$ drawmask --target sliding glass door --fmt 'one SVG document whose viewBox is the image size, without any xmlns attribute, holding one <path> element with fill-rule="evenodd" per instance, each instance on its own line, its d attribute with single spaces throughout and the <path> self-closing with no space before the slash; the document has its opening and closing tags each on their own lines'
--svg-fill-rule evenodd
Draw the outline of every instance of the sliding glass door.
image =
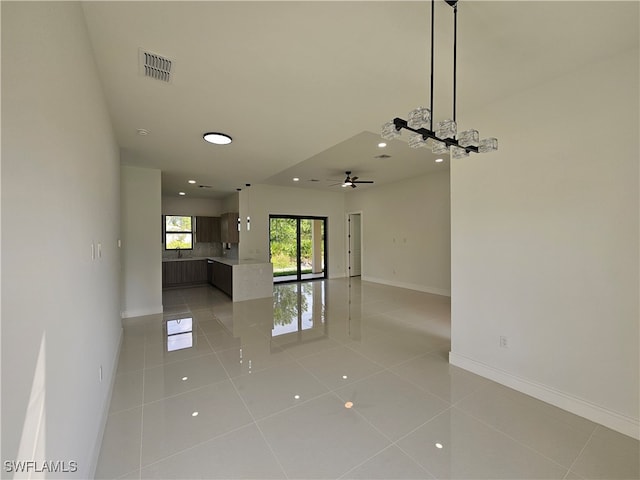
<svg viewBox="0 0 640 480">
<path fill-rule="evenodd" d="M 297 281 L 321 278 L 327 278 L 326 259 L 326 231 L 327 217 L 312 217 L 285 215 L 270 215 L 270 257 L 274 270 L 274 282 Z"/>
</svg>

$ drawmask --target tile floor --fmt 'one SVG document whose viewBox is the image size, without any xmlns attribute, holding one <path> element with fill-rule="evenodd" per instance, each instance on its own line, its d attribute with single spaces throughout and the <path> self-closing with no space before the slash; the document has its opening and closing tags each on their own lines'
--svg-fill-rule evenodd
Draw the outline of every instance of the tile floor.
<svg viewBox="0 0 640 480">
<path fill-rule="evenodd" d="M 448 364 L 450 325 L 449 298 L 354 280 L 341 279 L 274 286 L 274 298 L 234 303 L 210 286 L 164 291 L 165 314 L 131 319 L 126 322 L 111 406 L 97 471 L 97 478 L 352 479 L 639 479 L 639 443 L 632 439 Z"/>
</svg>

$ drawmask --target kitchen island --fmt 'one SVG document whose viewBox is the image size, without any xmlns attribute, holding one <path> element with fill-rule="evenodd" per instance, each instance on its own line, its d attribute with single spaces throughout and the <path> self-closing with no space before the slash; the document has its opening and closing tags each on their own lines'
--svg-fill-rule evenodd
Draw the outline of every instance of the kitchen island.
<svg viewBox="0 0 640 480">
<path fill-rule="evenodd" d="M 208 267 L 213 270 L 210 275 L 214 286 L 229 295 L 234 302 L 260 298 L 273 297 L 273 268 L 271 263 L 253 259 L 232 259 L 224 257 L 207 257 Z"/>
</svg>

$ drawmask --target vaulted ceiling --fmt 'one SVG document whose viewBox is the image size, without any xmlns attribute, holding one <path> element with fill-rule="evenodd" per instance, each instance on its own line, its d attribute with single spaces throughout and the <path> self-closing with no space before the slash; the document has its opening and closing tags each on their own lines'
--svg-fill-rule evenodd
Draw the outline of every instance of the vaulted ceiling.
<svg viewBox="0 0 640 480">
<path fill-rule="evenodd" d="M 112 2 L 90 1 L 83 4 L 92 45 L 124 164 L 162 169 L 163 194 L 222 197 L 251 182 L 337 190 L 346 170 L 377 183 L 359 188 L 372 188 L 385 183 L 448 168 L 448 160 L 437 165 L 429 149 L 410 149 L 403 140 L 390 141 L 385 149 L 378 148 L 380 126 L 398 115 L 405 118 L 409 110 L 429 103 L 429 50 L 431 1 L 414 1 L 255 1 L 175 1 Z M 464 125 L 464 115 L 468 112 L 618 52 L 638 47 L 638 2 L 519 1 L 463 1 L 459 2 L 458 47 L 458 120 L 461 127 L 476 127 L 482 135 L 499 136 L 499 132 L 485 132 L 482 125 Z M 436 0 L 434 117 L 437 122 L 451 116 L 453 11 L 443 0 Z M 140 50 L 173 60 L 170 83 L 145 77 L 139 69 Z M 219 130 L 233 136 L 233 143 L 222 147 L 203 142 L 202 133 Z M 139 136 L 140 128 L 149 132 Z"/>
</svg>

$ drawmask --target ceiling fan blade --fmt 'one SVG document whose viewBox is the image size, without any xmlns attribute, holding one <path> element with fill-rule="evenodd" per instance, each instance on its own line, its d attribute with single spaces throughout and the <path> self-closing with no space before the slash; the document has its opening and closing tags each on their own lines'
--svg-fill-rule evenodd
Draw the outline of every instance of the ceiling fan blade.
<svg viewBox="0 0 640 480">
<path fill-rule="evenodd" d="M 359 184 L 365 183 L 370 184 L 374 183 L 374 181 L 370 181 L 362 180 L 357 181 L 353 180 L 353 183 L 361 183 Z"/>
</svg>

